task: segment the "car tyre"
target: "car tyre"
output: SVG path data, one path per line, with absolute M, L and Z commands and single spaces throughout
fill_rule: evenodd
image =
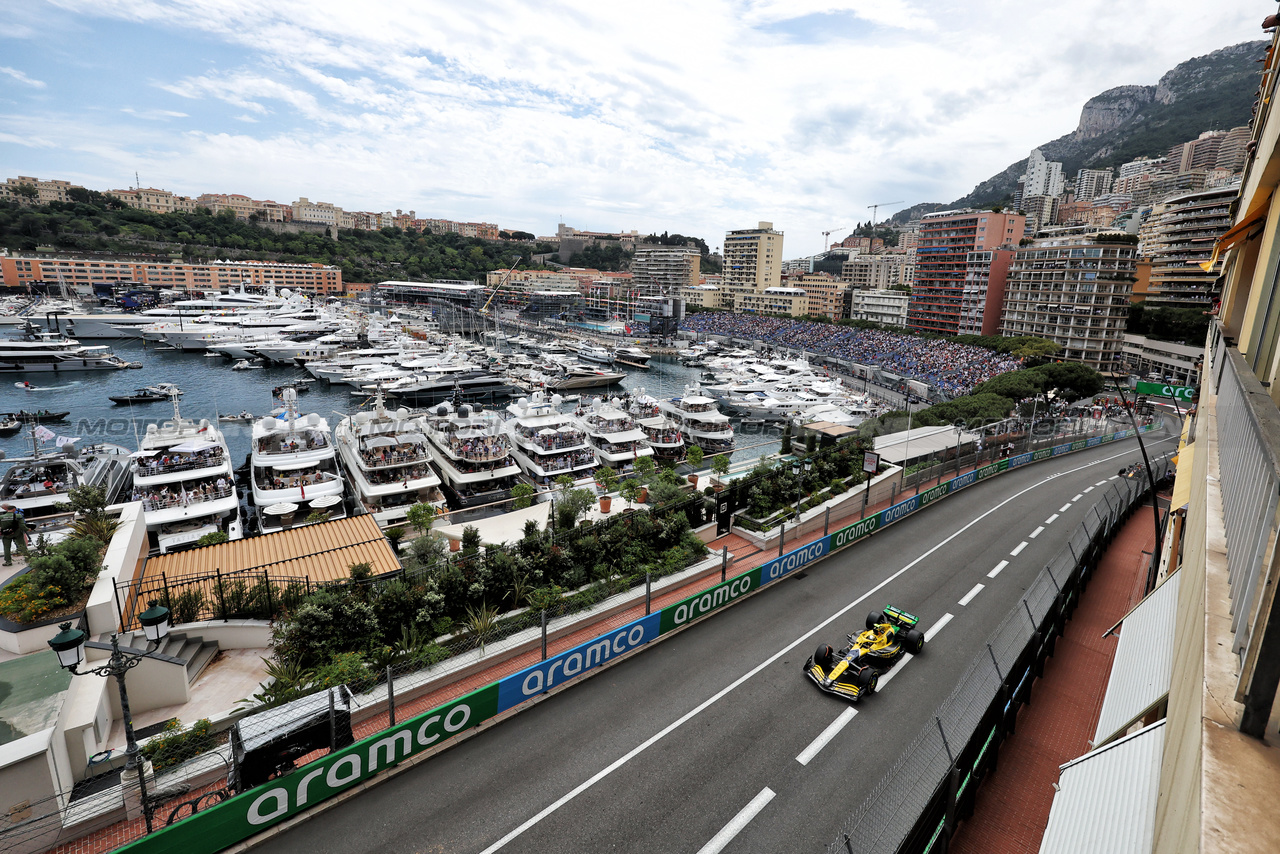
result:
M 884 622 L 884 616 L 882 612 L 872 611 L 867 614 L 865 625 L 868 630 L 872 629 L 880 623 Z
M 904 646 L 906 650 L 914 655 L 920 654 L 924 647 L 925 641 L 923 633 L 913 628 L 906 633 Z
M 869 691 L 876 681 L 876 673 L 871 667 L 864 667 L 858 674 L 856 678 L 856 683 L 864 692 Z
M 824 644 L 818 646 L 814 654 L 813 659 L 815 663 L 825 670 L 830 669 L 833 653 L 832 647 L 828 645 Z

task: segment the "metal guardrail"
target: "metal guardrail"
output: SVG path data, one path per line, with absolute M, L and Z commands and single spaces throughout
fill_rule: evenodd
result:
M 1223 518 L 1227 548 L 1227 562 L 1234 651 L 1243 659 L 1235 697 L 1246 706 L 1240 730 L 1261 737 L 1275 697 L 1280 664 L 1273 660 L 1280 624 L 1273 627 L 1275 598 L 1267 593 L 1273 585 L 1280 481 L 1280 411 L 1253 372 L 1243 355 L 1223 337 L 1220 325 L 1215 322 L 1209 333 L 1213 380 L 1217 396 L 1216 412 Z
M 1107 539 L 1148 490 L 1146 478 L 1112 480 L 1069 539 L 1033 581 L 1021 601 L 997 627 L 948 696 L 827 847 L 827 854 L 897 851 L 901 854 L 942 851 L 959 821 L 971 812 L 978 781 L 995 763 L 1001 741 L 1015 729 L 1018 709 L 1030 700 L 1031 683 L 1038 677 L 1096 564 Z M 1158 480 L 1168 472 L 1168 460 L 1153 461 L 1153 472 Z

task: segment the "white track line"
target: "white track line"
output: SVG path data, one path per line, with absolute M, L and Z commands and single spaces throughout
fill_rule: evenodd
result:
M 1038 526 L 1029 536 L 1030 539 L 1034 539 L 1038 537 L 1040 533 L 1044 532 L 1044 526 Z
M 1120 475 L 1116 475 L 1109 477 L 1108 480 L 1112 481 L 1118 479 Z
M 1011 551 L 1010 555 L 1015 556 L 1019 555 L 1028 545 L 1028 542 L 1024 540 L 1016 547 Z
M 1092 486 L 1089 487 L 1084 489 L 1082 494 L 1086 494 L 1093 491 L 1096 487 Z
M 764 808 L 775 796 L 774 792 L 766 787 L 706 844 L 699 850 L 698 854 L 719 854 Z
M 967 606 L 972 599 L 984 589 L 985 585 L 978 583 L 962 598 L 959 601 L 959 605 L 963 606 Z
M 948 612 L 943 615 L 925 634 L 925 639 L 926 643 L 931 642 L 934 636 L 953 619 L 953 615 Z
M 1069 503 L 1064 505 L 1059 509 L 1058 513 L 1064 513 L 1069 510 L 1073 504 Z
M 1072 501 L 1073 503 L 1082 499 L 1083 495 L 1082 493 L 1073 497 Z
M 1106 485 L 1107 481 L 1103 480 L 1096 483 L 1095 486 L 1101 486 Z
M 877 693 L 902 669 L 904 665 L 914 657 L 909 653 L 904 653 L 901 659 L 888 671 L 879 678 L 877 685 Z
M 857 715 L 857 710 L 849 707 L 796 757 L 796 761 L 802 765 L 806 765 Z M 905 654 L 898 666 L 910 658 L 910 654 Z
M 540 811 L 481 852 L 481 854 L 493 854 L 639 755 L 798 647 L 860 605 L 867 599 L 927 558 L 964 534 L 967 530 L 1032 490 L 1049 482 L 1056 477 L 1081 471 L 1093 466 L 1125 456 L 1130 452 L 1126 451 L 1084 464 L 1076 468 L 1057 473 L 1023 489 L 977 516 L 922 554 L 814 627 L 783 647 L 694 708 L 680 717 Z M 925 634 L 926 643 L 954 617 L 948 612 Z M 1173 441 L 1171 437 L 1159 442 Z
M 1060 514 L 1056 513 L 1046 519 L 1044 524 L 1049 525 L 1058 519 Z
M 997 566 L 987 574 L 987 578 L 995 578 L 1010 562 L 1006 560 L 1002 560 Z

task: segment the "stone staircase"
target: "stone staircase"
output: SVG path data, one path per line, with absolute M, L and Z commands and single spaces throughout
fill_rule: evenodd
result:
M 188 684 L 192 684 L 218 653 L 219 647 L 216 641 L 206 641 L 200 636 L 191 637 L 183 633 L 170 633 L 161 643 L 159 647 L 150 657 L 179 664 L 185 668 Z M 141 652 L 147 650 L 148 642 L 141 631 L 121 633 L 119 640 L 121 649 Z M 104 634 L 95 642 L 91 642 L 85 645 L 95 649 L 110 649 L 110 634 Z

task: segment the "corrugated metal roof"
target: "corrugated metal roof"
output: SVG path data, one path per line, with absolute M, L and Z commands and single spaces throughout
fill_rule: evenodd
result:
M 169 581 L 186 576 L 210 575 L 219 569 L 224 572 L 249 569 L 265 570 L 271 576 L 309 577 L 315 583 L 348 578 L 351 564 L 368 562 L 376 575 L 401 569 L 400 563 L 372 515 L 366 514 L 322 523 L 299 526 L 286 531 L 173 553 L 148 559 L 144 568 L 144 578 L 158 578 L 163 572 Z
M 1162 720 L 1131 735 L 1089 753 L 1060 767 L 1060 776 L 1039 854 L 1151 854 L 1165 724 Z
M 1181 573 L 1174 573 L 1135 608 L 1124 620 L 1094 739 L 1094 745 L 1102 745 L 1113 739 L 1149 711 L 1168 695 L 1171 675 L 1174 625 Z

